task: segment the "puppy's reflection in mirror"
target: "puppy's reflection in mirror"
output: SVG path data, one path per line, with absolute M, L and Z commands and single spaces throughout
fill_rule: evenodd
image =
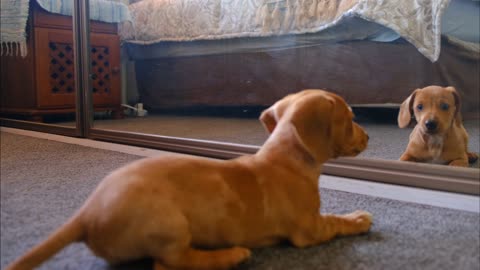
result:
M 400 160 L 405 161 L 421 162 L 439 164 L 443 164 L 453 166 L 467 167 L 478 160 L 478 154 L 468 151 L 468 143 L 469 137 L 467 131 L 464 127 L 460 111 L 461 107 L 460 97 L 455 88 L 451 87 L 429 86 L 421 89 L 416 89 L 401 105 L 398 117 L 398 124 L 400 128 L 404 128 L 408 126 L 412 120 L 412 115 L 417 123 L 410 135 L 408 144 L 403 154 L 401 155 Z

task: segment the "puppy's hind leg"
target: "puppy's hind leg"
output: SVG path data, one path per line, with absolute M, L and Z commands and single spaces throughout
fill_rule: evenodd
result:
M 163 255 L 161 260 L 155 262 L 155 270 L 170 269 L 164 267 L 166 266 L 170 267 L 173 269 L 217 270 L 229 269 L 237 265 L 246 260 L 250 257 L 251 253 L 249 249 L 238 247 L 206 251 L 188 247 L 180 251 L 178 250 L 167 255 Z
M 249 258 L 251 254 L 249 249 L 238 247 L 214 250 L 199 250 L 191 247 L 191 235 L 187 218 L 179 211 L 174 207 L 165 207 L 163 210 L 164 217 L 169 216 L 168 221 L 163 218 L 163 222 L 157 222 L 153 221 L 149 222 L 149 232 L 145 233 L 145 240 L 148 244 L 149 256 L 153 258 L 155 262 L 154 267 L 155 270 L 175 269 L 193 269 L 198 270 L 203 269 L 207 270 L 228 269 L 236 265 Z
M 367 232 L 370 228 L 372 223 L 372 216 L 369 212 L 359 210 L 349 214 L 341 215 L 336 215 L 330 214 L 324 215 L 320 215 L 303 219 L 299 225 L 298 231 L 293 234 L 290 241 L 297 247 L 305 247 L 322 243 L 330 240 L 337 236 L 342 236 L 355 235 Z

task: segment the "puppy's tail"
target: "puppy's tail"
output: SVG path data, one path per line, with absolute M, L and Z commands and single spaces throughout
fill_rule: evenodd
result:
M 77 241 L 81 241 L 84 237 L 84 227 L 80 220 L 80 218 L 76 215 L 55 231 L 45 240 L 30 250 L 24 255 L 16 260 L 4 270 L 28 270 L 33 269 L 58 252 L 66 246 Z

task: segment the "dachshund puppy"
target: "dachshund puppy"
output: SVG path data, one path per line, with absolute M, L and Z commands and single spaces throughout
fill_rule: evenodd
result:
M 468 167 L 469 162 L 472 163 L 478 159 L 478 154 L 467 152 L 468 142 L 468 135 L 463 125 L 460 110 L 460 98 L 455 88 L 451 87 L 429 86 L 421 89 L 417 89 L 401 104 L 398 119 L 398 124 L 400 128 L 404 128 L 410 124 L 413 114 L 417 123 L 410 135 L 409 143 L 404 153 L 401 155 L 400 160 L 405 161 L 423 162 L 456 166 Z
M 218 160 L 182 155 L 168 155 L 140 160 L 117 170 L 106 177 L 74 216 L 44 241 L 9 266 L 7 270 L 25 270 L 34 268 L 72 242 L 82 241 L 98 256 L 113 264 L 146 257 L 153 258 L 155 269 L 228 269 L 251 257 L 250 248 L 271 245 L 286 240 L 298 247 L 305 247 L 322 243 L 341 235 L 355 235 L 367 232 L 371 226 L 372 216 L 369 212 L 359 211 L 343 215 L 320 214 L 320 200 L 318 182 L 323 162 L 339 156 L 355 156 L 366 148 L 368 137 L 365 131 L 353 121 L 352 111 L 340 96 L 320 90 L 307 90 L 285 97 L 263 112 L 260 119 L 271 134 L 265 143 L 256 154 L 229 160 Z

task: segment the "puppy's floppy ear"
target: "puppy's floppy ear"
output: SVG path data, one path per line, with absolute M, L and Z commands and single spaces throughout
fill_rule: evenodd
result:
M 449 91 L 453 94 L 455 102 L 455 120 L 457 125 L 460 125 L 462 121 L 461 115 L 460 110 L 461 112 L 461 105 L 460 96 L 454 87 L 450 86 L 444 88 Z
M 271 134 L 275 128 L 277 124 L 276 114 L 275 110 L 275 106 L 272 106 L 267 109 L 263 111 L 259 118 L 262 124 L 267 131 Z
M 400 128 L 404 128 L 410 124 L 413 113 L 413 109 L 412 108 L 415 96 L 418 89 L 417 89 L 400 105 L 400 108 L 397 121 L 398 121 L 398 125 Z
M 274 130 L 280 120 L 285 112 L 285 111 L 289 106 L 292 99 L 292 96 L 288 96 L 283 99 L 277 102 L 268 108 L 263 111 L 259 118 L 259 119 L 262 123 L 265 129 L 271 134 Z
M 295 128 L 297 133 L 297 137 L 300 143 L 310 155 L 316 159 L 326 155 L 332 155 L 328 152 L 333 150 L 331 143 L 332 135 L 332 127 L 334 120 L 335 100 L 327 95 L 316 95 L 318 96 L 303 99 L 297 102 L 292 110 L 288 120 Z

